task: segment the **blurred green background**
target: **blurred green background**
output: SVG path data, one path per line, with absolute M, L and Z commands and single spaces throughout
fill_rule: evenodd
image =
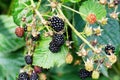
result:
M 13 20 L 12 17 L 11 10 L 12 12 L 12 5 L 14 1 L 15 0 L 0 0 L 0 80 L 16 80 L 16 76 L 18 75 L 19 71 L 20 68 L 25 65 L 24 60 L 23 54 L 24 50 L 24 40 L 22 39 L 17 38 L 14 32 L 16 25 Z M 63 66 L 59 67 L 60 68 L 55 67 L 49 70 L 43 70 L 44 74 L 45 72 L 49 80 L 81 80 L 78 74 L 79 71 L 81 67 L 79 66 L 81 65 L 72 65 L 75 63 L 73 63 L 70 65 L 64 64 Z M 116 63 L 112 68 L 108 70 L 109 76 L 109 78 L 106 77 L 102 75 L 101 76 L 99 80 L 120 80 L 120 59 L 118 54 L 118 61 Z M 117 49 L 119 49 L 117 53 L 120 53 L 120 48 Z M 86 80 L 90 80 L 92 79 L 88 79 Z

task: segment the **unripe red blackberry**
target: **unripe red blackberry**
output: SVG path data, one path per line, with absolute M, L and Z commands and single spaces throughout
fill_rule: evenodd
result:
M 23 37 L 24 33 L 24 29 L 21 27 L 17 27 L 15 30 L 15 34 L 19 37 Z
M 34 71 L 37 73 L 41 73 L 42 72 L 42 68 L 38 66 L 34 66 Z
M 33 57 L 30 55 L 26 55 L 25 58 L 25 62 L 28 64 L 32 64 L 33 60 Z
M 55 43 L 56 43 L 57 46 L 59 46 L 63 45 L 65 41 L 64 40 L 64 35 L 62 34 L 54 34 L 53 36 L 53 40 L 51 40 Z
M 25 72 L 23 72 L 19 74 L 18 80 L 29 80 L 29 75 Z
M 39 80 L 39 77 L 37 73 L 33 72 L 31 75 L 29 80 Z
M 61 18 L 54 16 L 52 18 L 48 20 L 50 22 L 50 26 L 57 32 L 58 32 L 64 29 L 64 22 Z
M 91 72 L 88 71 L 84 69 L 81 69 L 79 73 L 80 78 L 83 79 L 88 78 L 86 77 L 91 77 Z
M 49 46 L 49 50 L 54 53 L 58 53 L 56 52 L 60 51 L 60 49 L 54 41 L 50 42 Z
M 110 54 L 115 52 L 115 47 L 111 45 L 107 44 L 107 46 L 105 46 L 105 51 L 107 55 L 111 55 Z

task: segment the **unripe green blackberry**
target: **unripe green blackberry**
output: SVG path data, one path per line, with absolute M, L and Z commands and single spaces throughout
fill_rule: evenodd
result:
M 64 29 L 64 22 L 61 18 L 54 16 L 52 18 L 48 20 L 50 22 L 50 26 L 57 32 L 58 32 Z

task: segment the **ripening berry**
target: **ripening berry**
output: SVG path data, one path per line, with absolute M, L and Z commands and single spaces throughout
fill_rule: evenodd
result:
M 92 79 L 99 79 L 100 73 L 96 70 L 95 69 L 92 73 Z
M 73 60 L 73 57 L 69 52 L 66 57 L 66 62 L 67 64 L 71 64 Z
M 90 24 L 94 24 L 97 20 L 96 15 L 91 13 L 91 14 L 88 15 L 86 19 Z
M 24 33 L 24 28 L 20 27 L 17 27 L 15 30 L 15 34 L 19 37 L 23 37 Z
M 92 60 L 87 59 L 87 61 L 85 63 L 85 69 L 88 71 L 92 71 L 94 69 L 93 62 Z
M 34 66 L 34 71 L 37 73 L 41 73 L 42 72 L 42 68 L 38 66 Z

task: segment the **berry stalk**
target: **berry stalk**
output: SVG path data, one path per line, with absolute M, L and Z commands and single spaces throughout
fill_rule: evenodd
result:
M 75 33 L 81 40 L 85 43 L 94 51 L 96 51 L 94 47 L 83 37 L 82 36 L 74 27 L 68 20 L 63 13 L 60 8 L 60 6 L 57 7 L 59 13 L 63 16 L 66 22 Z

